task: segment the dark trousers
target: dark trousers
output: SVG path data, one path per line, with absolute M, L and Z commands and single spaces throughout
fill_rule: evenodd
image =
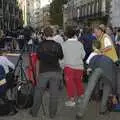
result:
M 103 70 L 100 68 L 96 68 L 98 69 L 95 69 L 89 78 L 88 85 L 86 89 L 83 101 L 83 105 L 82 103 L 80 107 L 80 113 L 83 115 L 84 114 L 86 109 L 89 102 L 90 96 L 91 98 L 92 93 L 95 88 L 97 84 L 97 83 L 102 81 L 103 83 L 103 94 L 101 103 L 100 108 L 100 112 L 105 112 L 107 108 L 107 101 L 109 96 L 111 92 L 112 87 L 111 85 L 111 81 L 105 77 Z
M 38 83 L 36 87 L 35 86 L 34 97 L 33 105 L 31 111 L 33 116 L 37 116 L 38 113 L 41 105 L 42 103 L 42 97 L 45 91 L 48 86 L 48 82 L 49 84 L 49 89 L 48 87 L 50 95 L 49 111 L 50 116 L 54 116 L 56 114 L 57 110 L 57 105 L 59 94 L 59 86 L 62 79 L 62 74 L 59 72 L 45 72 L 47 73 L 42 73 L 40 74 Z

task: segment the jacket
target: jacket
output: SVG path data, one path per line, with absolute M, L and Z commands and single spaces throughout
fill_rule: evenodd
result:
M 40 72 L 44 73 L 43 72 L 59 71 L 60 71 L 60 67 L 59 62 L 60 59 L 63 59 L 63 53 L 62 48 L 60 44 L 55 42 L 54 40 L 46 40 L 42 41 L 39 45 L 38 51 L 38 55 L 40 62 Z
M 84 65 L 83 60 L 85 56 L 85 51 L 82 43 L 80 41 L 79 42 L 77 38 L 70 38 L 72 39 L 68 39 L 68 40 L 64 42 L 62 48 L 63 46 L 64 61 L 64 67 L 69 67 L 75 69 L 84 69 Z

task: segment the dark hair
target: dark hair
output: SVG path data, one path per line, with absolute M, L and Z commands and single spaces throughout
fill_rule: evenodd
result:
M 92 45 L 96 47 L 98 49 L 102 48 L 101 47 L 101 44 L 99 40 L 93 40 Z
M 69 38 L 70 38 L 74 37 L 75 33 L 76 33 L 73 27 L 71 26 L 67 26 L 65 31 L 65 35 Z
M 120 28 L 118 28 L 117 32 L 120 32 Z
M 57 28 L 56 33 L 59 34 L 60 34 L 60 32 Z
M 46 37 L 52 37 L 53 35 L 53 29 L 51 27 L 47 27 L 44 29 L 44 33 Z
M 113 27 L 111 26 L 106 26 L 108 27 L 113 33 Z

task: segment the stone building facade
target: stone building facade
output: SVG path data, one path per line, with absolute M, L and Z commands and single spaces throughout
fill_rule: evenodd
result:
M 63 15 L 68 18 L 64 18 L 67 22 L 67 23 L 64 22 L 64 24 L 66 24 L 68 23 L 69 19 L 72 23 L 73 25 L 73 22 L 75 26 L 75 22 L 77 26 L 80 25 L 87 25 L 96 24 L 103 23 L 107 24 L 111 21 L 109 21 L 111 8 L 111 4 L 112 0 L 68 0 L 68 2 L 65 6 L 64 4 Z M 65 14 L 69 14 L 68 16 Z
M 0 0 L 0 29 L 4 30 L 4 31 L 8 30 L 12 30 L 15 29 L 23 24 L 22 17 L 22 12 L 19 8 L 17 0 Z

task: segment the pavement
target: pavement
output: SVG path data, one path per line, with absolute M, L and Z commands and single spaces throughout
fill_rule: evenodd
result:
M 39 111 L 38 117 L 34 118 L 29 115 L 29 109 L 24 110 L 26 109 L 19 110 L 19 112 L 14 116 L 10 116 L 0 117 L 0 120 L 51 120 L 53 119 L 50 119 L 48 114 L 49 114 L 48 110 L 49 102 L 49 94 L 50 93 L 46 92 L 43 98 L 43 102 L 46 113 L 46 114 L 44 117 L 43 112 L 42 107 Z M 66 107 L 65 104 L 64 104 L 67 99 L 66 98 L 65 90 L 64 90 L 60 92 L 59 98 L 58 111 L 56 116 L 53 120 L 76 120 L 75 117 L 77 110 L 78 110 L 77 107 L 72 107 L 74 108 L 69 107 Z M 80 120 L 120 120 L 120 113 L 118 112 L 111 113 L 107 113 L 107 114 L 103 116 L 101 115 L 99 115 L 99 111 L 98 110 L 99 108 L 97 103 L 95 102 L 91 102 L 88 106 L 86 113 L 83 119 Z
M 19 110 L 19 112 L 15 115 L 14 116 L 10 116 L 0 117 L 0 120 L 51 120 L 49 117 L 48 107 L 49 105 L 49 94 L 47 91 L 44 95 L 43 100 L 44 107 L 46 112 L 46 114 L 44 117 L 42 107 L 40 110 L 37 118 L 34 118 L 29 115 L 29 109 L 23 109 Z M 66 92 L 65 89 L 61 91 L 59 95 L 59 99 L 58 110 L 56 117 L 53 120 L 76 120 L 75 117 L 77 110 L 78 112 L 78 107 L 74 107 L 72 108 L 70 107 L 66 107 L 65 105 L 65 101 L 67 100 L 66 96 Z M 88 106 L 86 113 L 83 119 L 80 120 L 120 120 L 120 113 L 118 112 L 111 113 L 107 113 L 107 114 L 103 116 L 99 115 L 99 113 L 98 108 L 99 110 L 99 105 L 95 102 L 91 102 Z M 27 66 L 28 60 L 28 59 L 25 59 L 25 63 Z

